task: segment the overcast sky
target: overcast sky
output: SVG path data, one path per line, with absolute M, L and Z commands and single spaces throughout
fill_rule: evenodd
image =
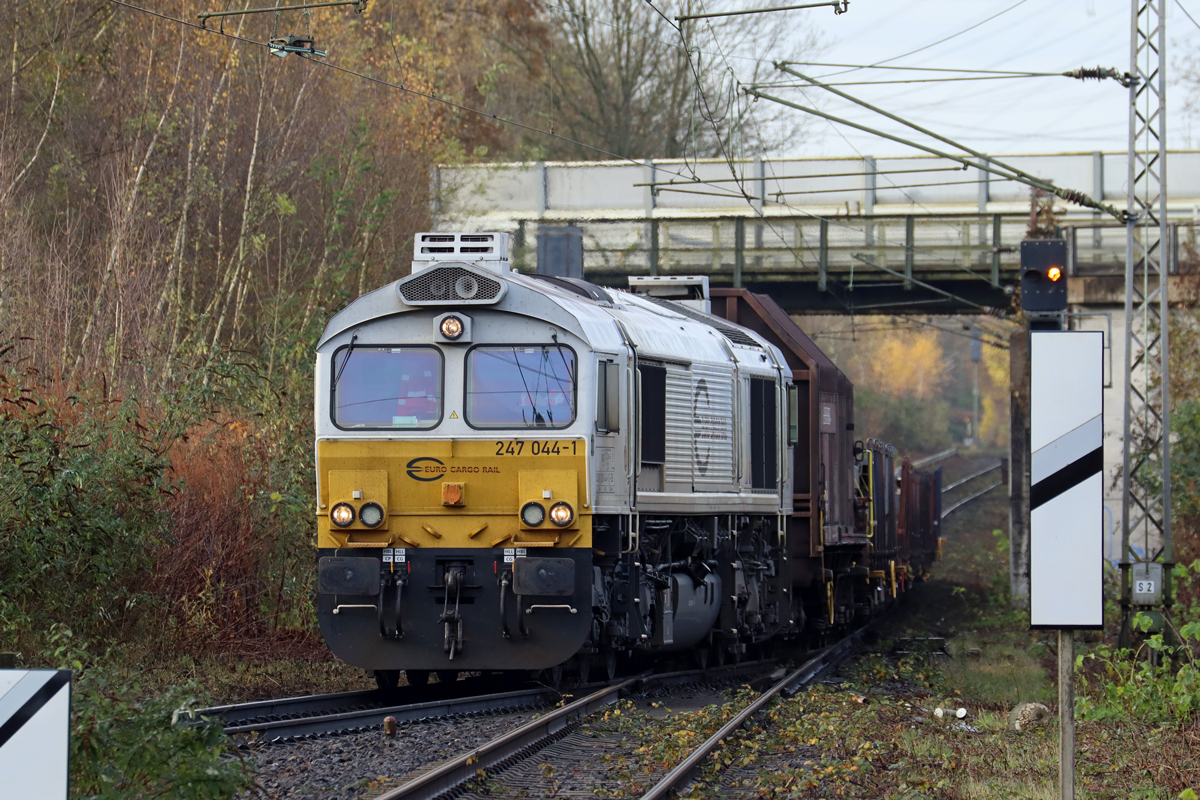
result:
M 871 65 L 932 44 L 929 48 L 888 63 L 899 66 L 1061 72 L 1082 66 L 1130 68 L 1130 0 L 970 0 L 852 0 L 848 13 L 836 16 L 823 8 L 789 13 L 811 14 L 826 46 L 819 61 Z M 1061 77 L 1033 78 L 883 86 L 846 86 L 843 90 L 985 152 L 1006 153 L 1123 150 L 1127 147 L 1128 92 L 1114 81 L 1084 82 Z M 914 151 L 874 136 L 817 120 L 797 155 L 890 155 Z M 1176 0 L 1166 0 L 1169 81 L 1180 59 L 1200 45 L 1200 29 L 1182 13 Z M 831 113 L 898 133 L 905 129 L 816 88 L 804 93 Z M 1184 109 L 1186 88 L 1173 84 L 1168 87 L 1169 148 L 1187 148 L 1193 144 Z M 861 70 L 840 75 L 840 80 L 895 80 L 932 74 L 881 70 Z M 1200 20 L 1200 0 L 1179 0 L 1195 19 Z M 811 67 L 813 77 L 843 71 L 834 68 Z M 780 90 L 780 94 L 803 103 L 797 90 Z M 983 22 L 977 27 L 939 44 L 933 44 Z

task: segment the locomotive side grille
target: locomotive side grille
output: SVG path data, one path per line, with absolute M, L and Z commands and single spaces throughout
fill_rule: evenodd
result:
M 693 430 L 693 490 L 699 492 L 724 492 L 735 491 L 733 439 L 733 396 L 735 381 L 735 370 L 729 365 L 695 363 L 692 368 L 694 382 L 692 391 L 693 399 L 691 411 Z
M 693 431 L 692 418 L 694 414 L 692 376 L 687 368 L 669 364 L 666 368 L 666 459 L 664 467 L 665 491 L 692 492 Z
M 726 339 L 735 344 L 752 347 L 761 348 L 760 343 L 741 330 L 732 326 L 713 316 L 704 314 L 682 304 L 650 296 L 643 296 L 643 298 L 713 328 L 720 332 Z
M 499 300 L 504 288 L 501 282 L 459 265 L 446 265 L 422 271 L 398 283 L 398 290 L 405 302 L 411 305 L 470 304 L 490 304 Z

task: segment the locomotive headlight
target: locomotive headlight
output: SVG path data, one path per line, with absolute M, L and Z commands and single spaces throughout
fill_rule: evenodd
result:
M 360 522 L 365 526 L 373 528 L 378 526 L 384 520 L 384 512 L 382 507 L 378 503 L 370 502 L 365 504 L 360 508 L 359 515 Z
M 330 510 L 330 517 L 333 523 L 339 527 L 345 528 L 353 524 L 355 517 L 355 511 L 353 507 L 347 503 L 338 503 Z
M 447 339 L 452 340 L 456 340 L 463 334 L 464 328 L 464 323 L 458 316 L 448 316 L 442 320 L 440 327 L 442 335 Z
M 545 509 L 541 504 L 534 502 L 528 502 L 522 508 L 520 514 L 521 519 L 524 524 L 529 527 L 535 527 L 540 525 L 544 522 L 546 515 Z
M 574 512 L 571 506 L 567 502 L 560 501 L 551 506 L 549 513 L 550 519 L 553 524 L 559 527 L 567 527 L 574 519 Z

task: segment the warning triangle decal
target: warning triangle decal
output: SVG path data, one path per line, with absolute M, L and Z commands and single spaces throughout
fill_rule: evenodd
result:
M 449 418 L 452 419 L 458 419 L 459 417 L 456 411 L 452 411 L 452 412 Z

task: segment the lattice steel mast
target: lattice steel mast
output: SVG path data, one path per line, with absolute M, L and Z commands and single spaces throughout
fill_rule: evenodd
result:
M 1134 603 L 1132 577 L 1134 563 L 1154 562 L 1159 554 L 1150 549 L 1161 541 L 1162 572 L 1161 603 L 1167 612 L 1171 603 L 1170 573 L 1173 560 L 1171 532 L 1168 349 L 1168 276 L 1171 254 L 1167 223 L 1166 78 L 1166 0 L 1131 0 L 1131 74 L 1128 155 L 1128 200 L 1125 317 L 1125 369 L 1121 579 L 1121 645 L 1130 644 L 1130 622 Z M 1141 547 L 1140 556 L 1130 548 Z

